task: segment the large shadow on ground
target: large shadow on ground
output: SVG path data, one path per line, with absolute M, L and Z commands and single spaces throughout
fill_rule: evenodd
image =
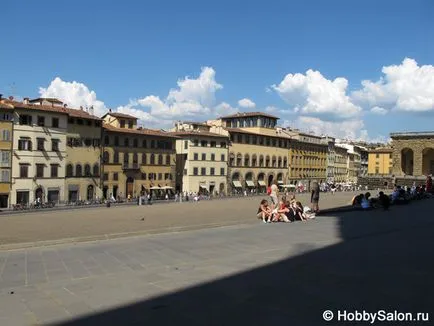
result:
M 335 312 L 339 310 L 375 312 L 379 310 L 407 312 L 429 312 L 434 319 L 434 215 L 432 211 L 434 199 L 398 207 L 392 207 L 390 212 L 379 211 L 339 213 L 338 228 L 343 241 L 339 244 L 312 251 L 266 266 L 167 295 L 63 323 L 62 326 L 107 325 L 296 325 L 349 324 L 344 322 L 325 322 L 322 317 L 324 310 L 329 309 Z M 407 325 L 415 323 L 404 322 L 399 324 Z

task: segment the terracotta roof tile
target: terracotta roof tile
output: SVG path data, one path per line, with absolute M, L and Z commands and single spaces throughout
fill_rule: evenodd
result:
M 203 131 L 179 131 L 175 132 L 170 132 L 170 134 L 181 137 L 184 136 L 204 136 L 211 137 L 224 138 L 228 138 L 228 136 L 211 132 Z
M 12 100 L 6 100 L 5 103 L 10 104 L 16 109 L 24 109 L 42 111 L 53 112 L 57 113 L 68 114 L 63 106 L 55 106 L 43 105 L 27 104 L 25 103 Z
M 85 111 L 80 109 L 77 109 L 65 108 L 66 112 L 72 117 L 76 117 L 85 119 L 100 120 L 102 119 L 94 115 L 92 115 Z
M 116 112 L 109 112 L 105 114 L 101 117 L 103 118 L 108 115 L 110 115 L 117 118 L 122 118 L 138 120 L 138 118 L 127 114 Z
M 141 135 L 145 135 L 162 137 L 175 138 L 179 138 L 171 133 L 159 130 L 142 128 L 144 129 L 136 129 L 118 128 L 104 123 L 102 127 L 108 131 L 114 132 L 125 133 Z

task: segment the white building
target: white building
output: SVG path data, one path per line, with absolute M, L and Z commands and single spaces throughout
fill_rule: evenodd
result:
M 42 202 L 58 202 L 64 199 L 67 119 L 68 115 L 61 102 L 55 99 L 39 99 L 31 100 L 25 99 L 23 103 L 13 101 L 14 109 L 12 164 L 11 204 L 31 204 L 39 197 Z

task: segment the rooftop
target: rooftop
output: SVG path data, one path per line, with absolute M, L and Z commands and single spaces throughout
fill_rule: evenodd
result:
M 369 150 L 369 153 L 392 153 L 393 151 L 393 149 L 392 148 L 384 147 L 382 148 L 378 148 Z
M 41 103 L 42 101 L 46 101 L 51 103 L 53 104 L 57 104 L 62 105 L 63 103 L 63 102 L 56 98 L 37 98 L 29 100 L 29 103 L 33 104 L 36 103 Z
M 398 132 L 390 133 L 390 137 L 392 138 L 407 137 L 434 137 L 434 131 L 424 131 L 420 132 Z
M 275 119 L 280 119 L 277 117 L 266 113 L 260 112 L 239 112 L 231 115 L 225 116 L 220 117 L 220 119 L 226 119 L 242 117 L 248 117 L 261 116 L 270 118 Z
M 114 117 L 119 118 L 131 119 L 138 120 L 138 118 L 130 115 L 118 112 L 108 112 L 101 117 L 103 118 L 108 115 L 110 115 Z
M 66 112 L 70 115 L 68 116 L 74 117 L 86 119 L 99 120 L 101 120 L 102 119 L 85 111 L 80 109 L 77 109 L 65 108 Z
M 204 136 L 211 137 L 224 138 L 228 138 L 228 136 L 220 134 L 210 132 L 206 131 L 177 131 L 175 132 L 170 132 L 170 134 L 181 137 L 184 136 Z
M 26 103 L 20 102 L 13 100 L 4 100 L 4 102 L 3 103 L 11 105 L 16 109 L 21 109 L 34 110 L 50 112 L 66 114 L 68 114 L 65 108 L 62 106 L 43 105 Z
M 115 127 L 104 123 L 102 127 L 108 131 L 115 132 L 132 134 L 141 135 L 145 135 L 162 137 L 171 138 L 179 138 L 171 133 L 159 130 L 143 128 L 134 129 L 118 128 Z
M 203 126 L 207 126 L 209 127 L 207 123 L 205 122 L 188 121 L 180 121 L 180 123 L 184 124 L 199 125 Z

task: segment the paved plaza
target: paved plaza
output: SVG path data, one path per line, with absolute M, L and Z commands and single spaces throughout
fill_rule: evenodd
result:
M 205 201 L 197 202 L 160 204 L 149 206 L 125 205 L 109 208 L 103 207 L 53 211 L 36 210 L 35 212 L 0 216 L 0 249 L 9 249 L 46 244 L 52 244 L 66 242 L 89 241 L 129 236 L 205 228 L 241 224 L 253 224 L 257 222 L 255 216 L 260 200 L 264 197 L 256 196 L 255 197 L 239 198 Z M 346 192 L 335 194 L 323 194 L 320 205 L 322 209 L 348 205 L 354 193 Z M 309 203 L 310 199 L 308 193 L 297 196 L 304 203 Z
M 0 251 L 0 325 L 154 325 L 323 325 L 323 310 L 374 311 L 429 312 L 431 320 L 434 316 L 432 292 L 434 288 L 434 261 L 433 256 L 434 222 L 431 214 L 434 200 L 426 200 L 399 207 L 392 207 L 391 211 L 351 212 L 319 217 L 313 221 L 285 224 L 239 223 L 235 225 L 100 241 L 64 244 L 54 246 Z M 241 211 L 248 198 L 239 209 L 228 202 L 219 202 L 223 213 L 227 206 L 232 208 L 226 215 Z M 206 202 L 194 209 L 211 207 Z M 153 207 L 157 212 L 164 207 Z M 211 214 L 205 210 L 204 218 Z M 226 218 L 218 215 L 215 220 Z M 21 218 L 33 218 L 29 215 Z

